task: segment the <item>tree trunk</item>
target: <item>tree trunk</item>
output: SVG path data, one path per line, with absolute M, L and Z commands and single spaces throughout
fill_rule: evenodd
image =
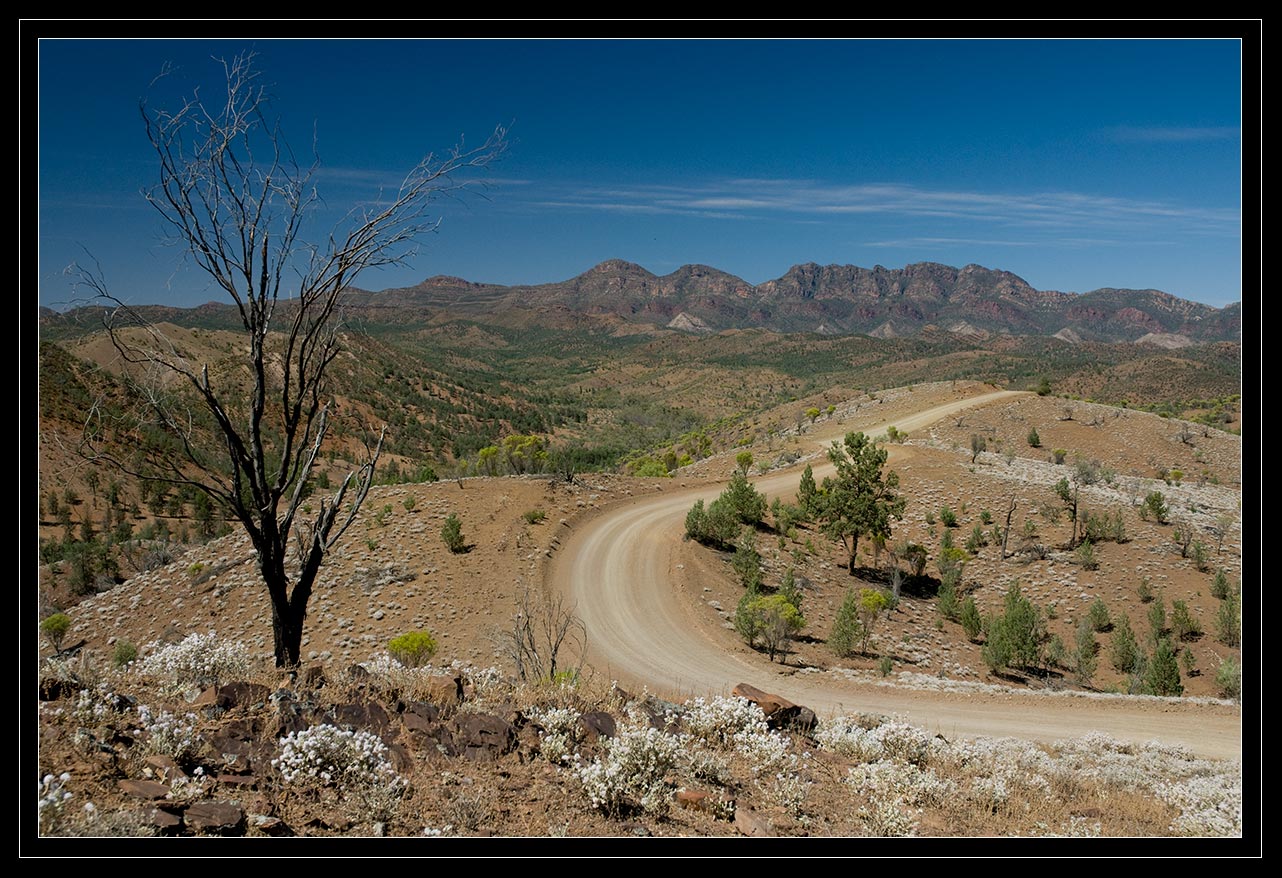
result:
M 849 557 L 848 568 L 848 573 L 851 577 L 855 575 L 855 566 L 858 540 L 858 536 L 856 535 L 851 537 Z

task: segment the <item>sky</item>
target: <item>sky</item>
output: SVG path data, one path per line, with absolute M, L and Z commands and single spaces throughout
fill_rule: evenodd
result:
M 323 201 L 307 227 L 317 240 L 352 208 L 379 202 L 425 154 L 481 143 L 498 125 L 509 128 L 509 149 L 470 185 L 430 206 L 441 223 L 405 264 L 366 272 L 355 284 L 371 291 L 411 285 L 438 273 L 502 285 L 564 281 L 609 258 L 626 259 L 660 275 L 699 262 L 759 284 L 805 262 L 898 268 L 913 262 L 973 263 L 1014 272 L 1037 288 L 1079 293 L 1103 287 L 1157 289 L 1218 307 L 1242 299 L 1242 43 L 1233 39 L 720 39 L 301 39 L 49 39 L 39 41 L 39 284 L 41 305 L 64 308 L 83 297 L 66 270 L 69 264 L 97 265 L 111 291 L 125 301 L 188 306 L 227 298 L 171 241 L 162 218 L 143 196 L 160 178 L 139 107 L 169 109 L 195 90 L 209 100 L 225 87 L 220 59 L 253 50 L 273 115 L 295 152 L 321 160 L 315 183 Z

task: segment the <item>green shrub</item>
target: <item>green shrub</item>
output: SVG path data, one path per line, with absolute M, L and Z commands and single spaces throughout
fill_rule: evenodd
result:
M 461 529 L 461 523 L 456 514 L 450 513 L 446 520 L 441 532 L 441 536 L 449 551 L 456 554 L 465 552 L 467 547 Z
M 1212 583 L 1211 590 L 1211 594 L 1215 599 L 1223 600 L 1227 598 L 1229 594 L 1229 581 L 1226 573 L 1222 568 L 1217 570 Z
M 1220 603 L 1216 613 L 1216 625 L 1217 639 L 1222 643 L 1231 647 L 1241 646 L 1241 599 L 1239 595 L 1231 593 L 1227 598 Z
M 59 612 L 46 617 L 40 624 L 40 629 L 56 652 L 61 652 L 63 642 L 72 625 L 72 620 L 67 614 Z
M 958 523 L 957 517 L 951 508 L 945 506 L 940 508 L 939 513 L 939 519 L 944 526 L 948 528 L 955 528 Z
M 1102 598 L 1097 597 L 1090 606 L 1088 612 L 1088 618 L 1092 630 L 1096 632 L 1102 632 L 1108 630 L 1112 625 L 1112 621 L 1108 610 Z
M 131 642 L 127 640 L 121 639 L 115 643 L 112 658 L 113 664 L 117 667 L 124 667 L 137 659 L 138 653 L 137 647 Z
M 1147 494 L 1139 510 L 1140 517 L 1146 521 L 1151 518 L 1160 524 L 1167 524 L 1169 520 L 1169 507 L 1162 493 L 1154 491 Z
M 888 676 L 891 672 L 893 668 L 893 664 L 892 659 L 888 656 L 883 656 L 878 663 L 878 669 L 880 674 L 883 678 Z
M 388 644 L 388 652 L 396 661 L 407 667 L 419 667 L 427 663 L 436 653 L 438 646 L 436 639 L 427 631 L 418 630 L 406 633 L 392 639 Z
M 1096 570 L 1099 566 L 1099 561 L 1093 545 L 1090 540 L 1085 540 L 1078 548 L 1075 552 L 1075 558 L 1078 564 L 1087 570 Z
M 972 642 L 978 642 L 982 629 L 982 620 L 976 604 L 972 596 L 968 596 L 962 604 L 960 614 L 960 621 L 967 637 Z
M 1027 435 L 1027 444 L 1033 448 L 1041 448 L 1041 442 L 1040 437 L 1035 427 L 1030 429 L 1029 433 Z
M 1091 624 L 1084 623 L 1079 625 L 1076 631 L 1074 655 L 1074 668 L 1078 682 L 1084 685 L 1089 684 L 1095 674 L 1098 663 L 1096 654 L 1097 650 L 1097 644 Z
M 532 525 L 540 523 L 546 519 L 546 513 L 541 507 L 525 511 L 522 516 L 527 523 Z
M 1066 449 L 1059 448 L 1051 450 L 1055 465 L 1063 465 L 1067 453 Z
M 986 508 L 980 512 L 980 520 L 982 524 L 986 526 L 991 525 L 993 521 L 991 513 Z
M 1154 592 L 1151 583 L 1151 578 L 1145 575 L 1137 587 L 1137 595 L 1142 603 L 1150 603 L 1154 598 Z
M 1176 639 L 1182 641 L 1193 640 L 1200 636 L 1203 632 L 1201 625 L 1191 612 L 1186 602 L 1182 600 L 1175 600 L 1172 605 L 1171 622 L 1171 629 Z
M 848 589 L 833 624 L 832 629 L 827 641 L 829 647 L 835 655 L 842 658 L 853 656 L 857 651 L 863 635 L 863 629 L 859 617 L 858 594 L 852 589 Z
M 411 495 L 407 495 L 402 502 L 404 509 L 408 512 L 412 512 L 416 505 L 416 499 Z
M 965 545 L 966 550 L 973 555 L 977 555 L 980 549 L 987 544 L 987 535 L 982 525 L 976 523 Z
M 1242 690 L 1242 678 L 1241 665 L 1230 655 L 1221 662 L 1216 671 L 1215 682 L 1222 697 L 1235 699 L 1240 699 Z
M 1135 637 L 1128 617 L 1124 614 L 1119 616 L 1113 636 L 1111 650 L 1111 662 L 1115 670 L 1122 673 L 1131 673 L 1135 668 L 1139 659 L 1139 647 Z
M 1149 694 L 1161 696 L 1181 696 L 1184 688 L 1182 684 L 1174 649 L 1169 639 L 1163 637 L 1158 643 L 1150 661 L 1145 681 L 1145 688 Z

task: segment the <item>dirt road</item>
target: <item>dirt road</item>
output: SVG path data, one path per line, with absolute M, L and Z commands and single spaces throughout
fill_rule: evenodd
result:
M 1076 737 L 1094 729 L 1131 741 L 1159 740 L 1182 745 L 1201 755 L 1220 758 L 1241 757 L 1241 710 L 1232 706 L 1122 697 L 1102 698 L 1068 697 L 1015 691 L 969 694 L 903 689 L 846 681 L 828 674 L 792 673 L 786 676 L 763 656 L 731 652 L 701 625 L 670 585 L 683 534 L 685 514 L 696 499 L 714 500 L 722 488 L 720 484 L 624 501 L 577 528 L 548 568 L 548 584 L 574 602 L 589 634 L 589 663 L 615 680 L 671 697 L 723 694 L 739 682 L 747 682 L 813 708 L 822 717 L 856 710 L 903 715 L 909 722 L 950 737 L 1009 736 L 1042 741 Z M 903 431 L 914 431 L 961 410 L 1018 396 L 1021 392 L 999 391 L 931 407 L 892 422 Z M 890 423 L 875 423 L 871 412 L 865 424 L 857 418 L 816 431 L 810 439 L 820 448 L 851 429 L 883 434 Z M 801 468 L 794 466 L 753 482 L 769 496 L 795 492 Z M 827 461 L 813 469 L 817 480 L 832 471 Z

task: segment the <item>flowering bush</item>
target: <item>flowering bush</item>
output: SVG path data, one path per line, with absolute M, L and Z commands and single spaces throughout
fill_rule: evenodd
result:
M 146 746 L 149 751 L 170 757 L 177 761 L 187 760 L 195 756 L 201 739 L 195 730 L 196 714 L 189 713 L 180 719 L 170 712 L 162 710 L 154 714 L 147 705 L 139 705 L 138 710 L 140 727 L 147 737 Z
M 920 811 L 906 809 L 899 799 L 885 799 L 859 810 L 858 815 L 871 835 L 882 837 L 898 837 L 915 835 Z
M 876 799 L 897 799 L 907 804 L 917 806 L 941 806 L 956 792 L 956 786 L 951 780 L 941 779 L 931 770 L 922 770 L 913 764 L 882 761 L 855 766 L 848 770 L 847 782 Z
M 206 636 L 194 632 L 178 644 L 162 645 L 154 642 L 148 646 L 149 653 L 139 664 L 140 671 L 145 675 L 168 680 L 179 688 L 194 685 L 204 687 L 247 675 L 250 668 L 249 652 L 241 642 L 220 641 L 215 632 L 211 631 Z
M 272 761 L 286 783 L 302 785 L 312 784 L 332 787 L 341 793 L 376 787 L 399 788 L 404 784 L 390 764 L 386 745 L 376 736 L 363 730 L 351 731 L 328 725 L 318 725 L 288 735 L 280 740 L 280 756 Z
M 604 740 L 604 756 L 585 764 L 576 756 L 574 771 L 594 807 L 613 815 L 628 807 L 638 807 L 650 814 L 665 814 L 669 805 L 670 791 L 664 777 L 677 765 L 686 744 L 686 737 L 670 735 L 651 727 L 636 717 L 630 717 L 628 723 L 614 737 Z
M 540 727 L 540 751 L 545 758 L 554 763 L 568 762 L 583 737 L 578 712 L 567 708 L 531 708 L 524 713 Z
M 47 834 L 53 831 L 61 822 L 66 804 L 74 795 L 63 788 L 70 779 L 70 774 L 65 772 L 56 777 L 51 774 L 45 775 L 40 781 L 39 822 L 41 834 Z

